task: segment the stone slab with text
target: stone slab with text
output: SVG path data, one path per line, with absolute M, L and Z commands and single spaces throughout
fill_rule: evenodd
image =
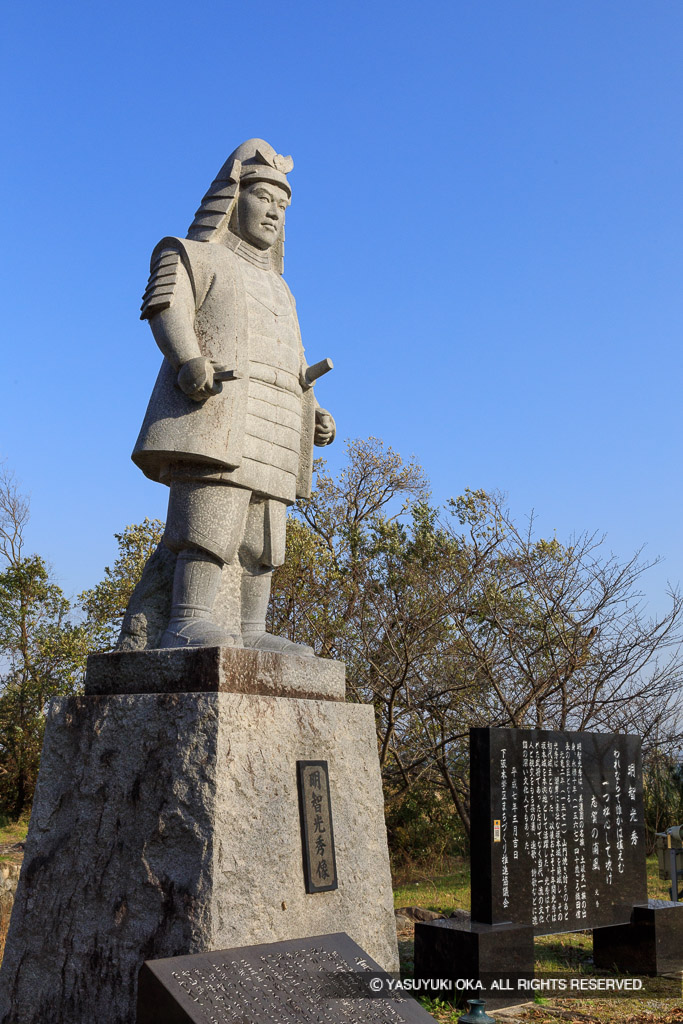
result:
M 137 1024 L 256 1024 L 358 1024 L 426 1024 L 434 1018 L 415 1001 L 388 989 L 389 976 L 345 932 L 145 962 L 141 970 L 138 989 Z
M 494 924 L 509 922 L 532 925 L 536 934 L 566 932 L 629 923 L 634 904 L 647 902 L 641 749 L 639 738 L 625 735 L 480 728 L 470 730 L 472 809 L 472 920 Z

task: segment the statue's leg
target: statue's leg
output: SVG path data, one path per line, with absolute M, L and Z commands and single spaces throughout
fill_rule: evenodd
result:
M 242 565 L 241 604 L 242 638 L 244 647 L 290 654 L 313 656 L 312 648 L 266 632 L 266 618 L 274 567 L 285 562 L 286 504 L 270 499 L 252 501 L 249 508 L 243 540 L 239 550 L 239 558 Z
M 134 651 L 158 647 L 160 640 L 170 616 L 172 586 L 176 562 L 176 557 L 163 543 L 159 544 L 146 563 L 140 580 L 133 591 L 127 606 L 117 644 L 116 650 Z
M 215 621 L 213 612 L 224 564 L 235 558 L 249 507 L 250 491 L 217 483 L 204 483 L 197 481 L 174 481 L 171 485 L 167 523 L 163 540 L 165 545 L 178 553 L 173 582 L 171 617 L 161 641 L 160 647 L 242 645 L 239 635 L 229 632 Z

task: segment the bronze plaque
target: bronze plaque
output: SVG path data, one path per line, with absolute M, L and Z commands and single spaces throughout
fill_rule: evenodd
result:
M 315 893 L 338 889 L 335 855 L 333 827 L 329 784 L 328 765 L 327 761 L 297 761 L 297 771 L 303 852 L 304 874 L 307 893 Z

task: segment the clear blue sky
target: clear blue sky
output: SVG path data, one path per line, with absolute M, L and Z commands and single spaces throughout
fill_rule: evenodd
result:
M 166 490 L 145 479 L 128 459 L 160 360 L 148 327 L 137 319 L 151 248 L 165 234 L 184 234 L 201 197 L 227 155 L 246 137 L 261 136 L 294 159 L 294 202 L 288 214 L 286 277 L 295 294 L 309 360 L 332 356 L 336 369 L 319 384 L 319 398 L 336 415 L 340 438 L 373 434 L 424 463 L 439 502 L 469 487 L 502 488 L 520 516 L 534 507 L 546 532 L 607 531 L 609 546 L 624 559 L 642 544 L 667 560 L 647 584 L 653 607 L 660 607 L 666 578 L 683 578 L 680 343 L 683 314 L 682 207 L 683 6 L 679 0 L 455 0 L 404 5 L 382 0 L 239 4 L 206 1 L 66 2 L 8 6 L 2 23 L 3 130 L 3 374 L 0 449 L 33 501 L 29 545 L 49 559 L 68 593 L 95 583 L 115 554 L 114 532 L 146 515 L 164 517 Z M 328 450 L 333 466 L 341 463 L 342 444 Z

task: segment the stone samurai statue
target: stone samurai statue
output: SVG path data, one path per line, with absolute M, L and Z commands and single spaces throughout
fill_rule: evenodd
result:
M 132 458 L 147 477 L 170 486 L 169 507 L 163 545 L 175 554 L 170 617 L 157 647 L 232 645 L 286 653 L 313 654 L 311 649 L 265 632 L 265 623 L 273 569 L 285 561 L 286 507 L 311 492 L 312 445 L 325 446 L 334 441 L 335 425 L 331 415 L 316 404 L 312 384 L 333 365 L 327 359 L 310 367 L 305 360 L 293 297 L 283 279 L 284 221 L 292 192 L 287 177 L 294 163 L 258 138 L 241 144 L 226 161 L 203 200 L 185 239 L 166 237 L 153 250 L 149 282 L 143 298 L 141 318 L 147 320 L 164 358 Z M 214 610 L 225 565 L 239 571 L 239 624 L 228 630 Z

